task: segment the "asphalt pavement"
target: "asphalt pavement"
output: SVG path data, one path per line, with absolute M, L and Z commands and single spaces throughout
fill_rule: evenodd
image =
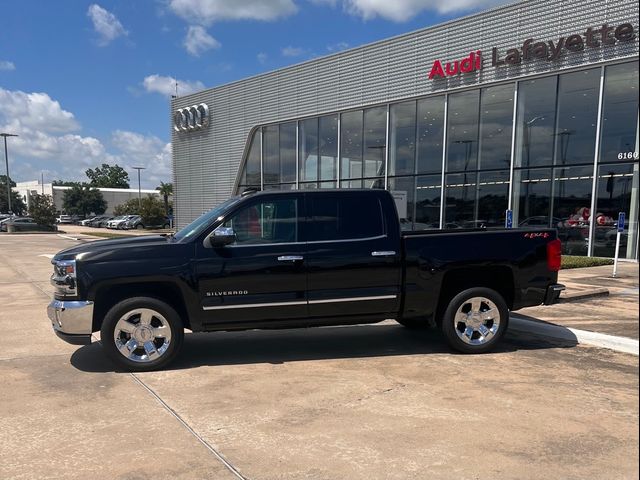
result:
M 200 334 L 187 334 L 181 357 L 169 370 L 135 375 L 115 370 L 97 342 L 80 348 L 66 344 L 53 334 L 45 309 L 50 297 L 50 255 L 77 242 L 57 235 L 0 235 L 0 379 L 0 479 L 9 479 L 305 479 L 629 479 L 638 477 L 638 356 L 516 330 L 510 331 L 495 353 L 471 356 L 452 353 L 436 331 L 412 332 L 390 321 L 375 325 L 293 330 Z M 550 317 L 576 326 L 625 334 L 638 327 L 637 287 L 611 283 L 610 300 L 618 300 L 635 313 L 617 327 L 594 320 L 620 317 L 617 304 L 572 302 L 518 312 L 539 323 Z M 566 314 L 557 313 L 567 304 Z

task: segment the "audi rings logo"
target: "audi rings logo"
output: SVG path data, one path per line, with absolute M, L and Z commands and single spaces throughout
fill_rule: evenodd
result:
M 209 109 L 207 105 L 203 103 L 200 104 L 176 110 L 174 114 L 174 130 L 177 132 L 187 132 L 201 130 L 207 127 L 209 123 Z

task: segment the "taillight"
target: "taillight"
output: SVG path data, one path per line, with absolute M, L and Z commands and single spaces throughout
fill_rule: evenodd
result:
M 559 271 L 561 267 L 561 241 L 558 239 L 550 241 L 547 245 L 547 263 L 549 271 Z

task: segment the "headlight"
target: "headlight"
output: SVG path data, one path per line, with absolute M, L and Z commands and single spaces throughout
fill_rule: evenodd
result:
M 61 261 L 52 261 L 54 268 L 54 272 L 51 278 L 51 283 L 56 289 L 55 294 L 59 296 L 74 296 L 77 294 L 76 287 L 76 260 L 63 260 Z

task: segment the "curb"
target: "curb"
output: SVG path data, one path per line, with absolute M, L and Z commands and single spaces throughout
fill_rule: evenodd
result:
M 590 298 L 596 297 L 609 296 L 610 292 L 607 288 L 596 288 L 590 290 L 571 293 L 561 295 L 558 299 L 558 303 L 577 301 Z
M 514 330 L 562 340 L 574 342 L 613 350 L 619 352 L 631 354 L 639 356 L 639 341 L 633 339 L 565 327 L 540 321 L 527 320 L 511 314 L 509 328 Z

